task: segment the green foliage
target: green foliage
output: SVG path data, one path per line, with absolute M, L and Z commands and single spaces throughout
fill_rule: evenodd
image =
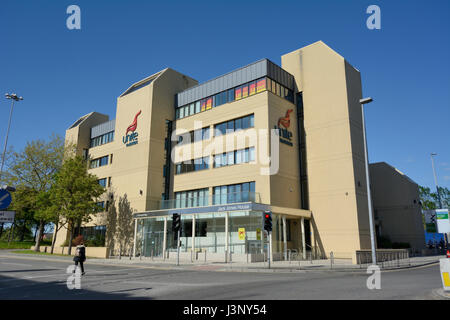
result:
M 419 186 L 420 199 L 422 203 L 422 208 L 426 210 L 433 210 L 439 208 L 439 200 L 437 192 L 431 192 L 431 188 Z M 439 193 L 441 200 L 443 208 L 448 208 L 450 204 L 450 190 L 445 187 L 439 187 Z
M 11 241 L 8 246 L 8 241 L 3 240 L 1 241 L 0 242 L 0 249 L 30 249 L 30 247 L 34 245 L 34 241 Z
M 51 212 L 60 212 L 71 224 L 71 229 L 76 222 L 89 222 L 91 219 L 91 215 L 97 213 L 101 210 L 94 200 L 106 191 L 97 181 L 97 177 L 87 172 L 87 166 L 85 161 L 79 155 L 65 160 L 60 170 L 56 175 L 55 183 L 52 187 L 50 196 L 50 200 L 54 208 Z

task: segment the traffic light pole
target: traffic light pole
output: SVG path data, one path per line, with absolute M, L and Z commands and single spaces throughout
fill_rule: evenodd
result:
M 180 248 L 180 228 L 177 233 L 178 234 L 177 239 L 177 266 L 179 266 L 179 262 Z
M 268 266 L 269 270 L 271 267 L 271 263 L 272 257 L 271 258 L 272 252 L 272 238 L 271 236 L 272 232 L 268 232 L 269 241 L 268 252 Z

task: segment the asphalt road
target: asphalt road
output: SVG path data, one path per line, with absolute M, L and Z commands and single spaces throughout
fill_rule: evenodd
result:
M 86 264 L 86 275 L 81 278 L 81 289 L 68 289 L 66 283 L 68 276 L 66 269 L 69 265 L 69 261 L 48 261 L 10 257 L 0 257 L 0 300 L 11 299 L 189 299 L 203 299 L 210 300 L 233 299 L 366 299 L 434 299 L 433 289 L 442 288 L 438 265 L 434 265 L 410 269 L 381 272 L 381 290 L 368 290 L 366 284 L 368 275 L 363 273 L 345 272 L 306 272 L 278 273 L 224 272 L 209 271 L 199 265 L 198 270 L 168 270 L 137 267 Z

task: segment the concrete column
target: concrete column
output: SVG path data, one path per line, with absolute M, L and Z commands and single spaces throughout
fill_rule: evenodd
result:
M 315 252 L 315 235 L 312 221 L 312 217 L 309 221 L 310 225 L 311 242 L 311 248 L 312 246 L 311 251 L 312 253 Z
M 192 217 L 192 233 L 191 254 L 191 261 L 193 261 L 195 257 L 195 214 L 193 214 Z
M 283 230 L 283 242 L 284 258 L 285 262 L 288 258 L 287 257 L 287 239 L 286 222 L 286 217 L 284 216 L 282 216 Z
M 134 237 L 133 248 L 133 257 L 136 257 L 136 247 L 137 231 L 137 220 L 139 219 L 135 219 Z
M 164 226 L 163 247 L 163 258 L 165 261 L 166 255 L 167 239 L 167 217 L 164 217 Z
M 306 248 L 305 231 L 304 223 L 304 219 L 302 216 L 301 221 L 301 229 L 302 247 L 302 251 L 303 259 L 306 259 Z
M 228 212 L 225 212 L 225 262 L 228 262 L 228 252 L 229 242 L 228 225 Z

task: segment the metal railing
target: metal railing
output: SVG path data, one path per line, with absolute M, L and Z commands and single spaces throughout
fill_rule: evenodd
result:
M 203 207 L 213 205 L 231 204 L 236 203 L 249 202 L 253 202 L 260 203 L 261 201 L 260 193 L 254 192 L 246 191 L 244 192 L 239 192 L 223 194 L 218 194 L 210 195 L 202 197 L 189 197 L 176 199 L 162 200 L 159 201 L 159 209 L 191 208 L 192 207 Z

